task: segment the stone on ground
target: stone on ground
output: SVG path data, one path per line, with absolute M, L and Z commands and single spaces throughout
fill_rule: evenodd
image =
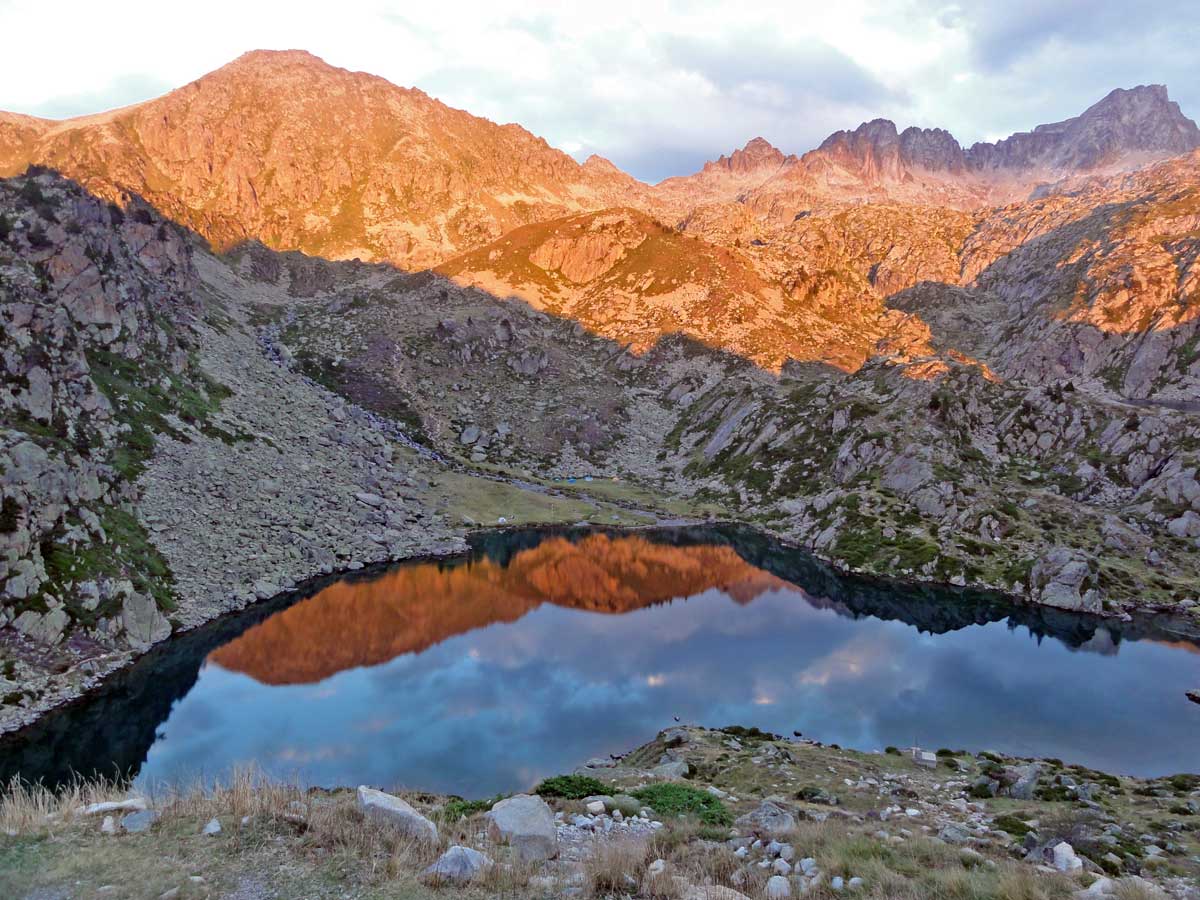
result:
M 436 825 L 401 798 L 364 786 L 358 786 L 357 797 L 359 809 L 369 818 L 388 825 L 417 840 L 429 843 L 436 843 L 438 839 L 438 831 Z
M 553 814 L 548 805 L 540 797 L 522 794 L 497 802 L 486 816 L 488 823 L 488 834 L 491 840 L 497 843 L 507 843 L 513 848 L 518 858 L 524 862 L 534 862 L 555 858 L 558 853 L 557 832 Z
M 158 820 L 159 814 L 155 811 L 147 809 L 138 811 L 124 816 L 121 820 L 121 826 L 128 833 L 138 833 L 146 831 Z
M 766 888 L 766 897 L 770 900 L 782 900 L 791 896 L 791 888 L 788 879 L 781 875 L 774 875 L 767 881 Z
M 795 829 L 796 825 L 796 818 L 791 813 L 772 801 L 764 801 L 757 809 L 738 818 L 735 822 L 735 826 L 742 830 L 762 834 L 768 836 L 782 836 Z
M 493 862 L 488 855 L 474 849 L 459 845 L 454 845 L 441 855 L 438 860 L 424 870 L 421 877 L 428 882 L 438 884 L 443 883 L 464 884 L 469 882 L 492 866 Z

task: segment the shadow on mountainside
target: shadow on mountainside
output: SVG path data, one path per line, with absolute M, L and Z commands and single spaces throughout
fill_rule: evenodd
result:
M 1189 314 L 1195 298 L 1180 297 L 1184 275 L 1177 269 L 1190 261 L 1167 233 L 1139 243 L 1137 229 L 1153 212 L 1160 195 L 1150 191 L 1125 201 L 1100 204 L 1084 215 L 1021 242 L 987 262 L 966 286 L 936 281 L 921 281 L 884 298 L 886 307 L 919 317 L 930 330 L 932 347 L 939 353 L 966 352 L 991 366 L 999 375 L 1036 384 L 1071 378 L 1090 379 L 1105 399 L 1122 399 L 1184 412 L 1200 412 L 1200 403 L 1154 396 L 1181 379 L 1200 362 L 1200 315 Z M 976 232 L 964 245 L 964 275 L 973 264 L 968 253 Z M 1175 242 L 1195 241 L 1196 232 L 1184 228 Z M 1174 222 L 1164 214 L 1165 227 Z

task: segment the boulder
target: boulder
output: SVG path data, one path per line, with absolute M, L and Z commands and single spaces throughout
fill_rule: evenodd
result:
M 121 620 L 130 644 L 139 649 L 143 649 L 168 637 L 171 633 L 171 625 L 158 609 L 153 597 L 135 592 L 130 592 L 125 598 L 122 605 Z
M 720 885 L 690 885 L 683 895 L 683 900 L 751 900 L 746 895 L 731 888 Z
M 1176 537 L 1183 538 L 1200 537 L 1200 514 L 1189 510 L 1167 524 L 1167 530 Z
M 76 815 L 89 816 L 114 812 L 134 812 L 147 809 L 146 801 L 141 798 L 131 798 L 123 801 L 108 801 L 95 803 L 76 809 Z
M 1097 613 L 1102 611 L 1103 607 L 1099 593 L 1094 587 L 1096 578 L 1091 559 L 1084 552 L 1064 547 L 1055 547 L 1036 561 L 1031 573 L 1031 593 L 1036 601 L 1045 605 L 1068 610 Z
M 656 766 L 651 770 L 651 774 L 658 778 L 668 780 L 676 780 L 686 778 L 692 770 L 691 765 L 685 760 L 679 759 L 666 762 Z
M 64 630 L 69 623 L 69 617 L 66 611 L 61 607 L 42 614 L 31 610 L 24 611 L 13 623 L 13 627 L 20 632 L 30 638 L 41 643 L 52 645 L 59 643 L 62 638 Z
M 555 858 L 558 854 L 558 841 L 554 817 L 550 808 L 540 797 L 522 794 L 497 802 L 486 815 L 490 839 L 496 843 L 507 843 L 513 848 L 518 858 L 524 862 L 535 862 Z
M 433 823 L 401 798 L 364 786 L 359 786 L 357 790 L 358 807 L 367 818 L 394 827 L 399 831 L 421 842 L 436 843 L 438 839 L 438 829 Z
M 1005 781 L 1012 780 L 1005 790 L 1006 795 L 1014 799 L 1025 800 L 1032 799 L 1042 767 L 1036 763 L 1030 763 L 1025 765 L 1011 768 L 1005 772 Z
M 767 882 L 765 890 L 765 896 L 770 900 L 782 900 L 791 896 L 791 890 L 789 882 L 787 878 L 781 875 L 774 875 Z
M 1060 872 L 1073 872 L 1083 867 L 1083 862 L 1077 855 L 1072 845 L 1066 842 L 1060 842 L 1051 849 L 1053 866 Z
M 954 823 L 950 823 L 943 827 L 938 834 L 939 839 L 947 843 L 958 844 L 967 843 L 971 838 L 971 834 L 962 826 Z
M 794 815 L 773 801 L 768 800 L 763 802 L 758 808 L 738 818 L 734 825 L 743 831 L 756 833 L 772 837 L 782 836 L 795 829 L 797 823 Z
M 494 863 L 487 854 L 464 846 L 456 845 L 451 847 L 421 873 L 422 880 L 434 884 L 466 884 L 489 869 Z

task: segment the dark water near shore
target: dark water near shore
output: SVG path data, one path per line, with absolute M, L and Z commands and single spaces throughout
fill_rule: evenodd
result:
M 284 598 L 208 626 L 158 649 L 93 695 L 0 742 L 0 775 L 59 781 L 73 772 L 135 772 L 145 784 L 219 777 L 238 765 L 255 764 L 271 774 L 317 785 L 372 783 L 479 796 L 528 787 L 540 778 L 642 743 L 675 719 L 715 726 L 739 724 L 866 749 L 914 744 L 1058 757 L 1109 771 L 1151 776 L 1196 769 L 1200 756 L 1200 707 L 1185 700 L 1184 689 L 1200 685 L 1200 648 L 1164 622 L 1118 624 L 1009 602 L 976 592 L 914 587 L 839 576 L 820 563 L 745 529 L 693 528 L 634 533 L 546 530 L 487 535 L 460 561 L 410 564 L 329 583 L 304 599 Z

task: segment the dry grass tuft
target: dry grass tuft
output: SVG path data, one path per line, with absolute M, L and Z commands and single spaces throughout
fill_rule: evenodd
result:
M 1163 900 L 1164 892 L 1136 877 L 1126 877 L 1115 882 L 1113 897 L 1117 900 Z
M 93 803 L 124 800 L 131 796 L 128 783 L 122 780 L 77 780 L 58 790 L 50 790 L 38 784 L 31 784 L 14 777 L 0 792 L 0 831 L 19 834 L 29 834 L 55 830 L 56 827 L 70 823 L 79 809 Z
M 648 861 L 646 844 L 638 841 L 615 839 L 598 841 L 593 850 L 583 861 L 584 883 L 587 896 L 595 898 L 615 896 L 622 897 L 636 893 L 642 881 Z

